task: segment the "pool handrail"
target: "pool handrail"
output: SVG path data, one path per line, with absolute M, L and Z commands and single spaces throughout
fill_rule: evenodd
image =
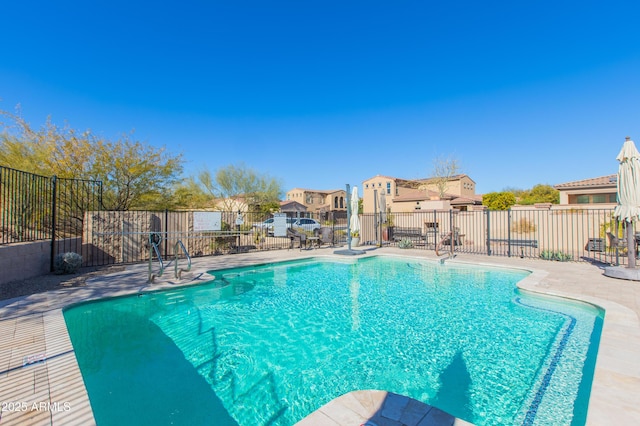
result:
M 174 264 L 175 272 L 175 279 L 181 279 L 181 273 L 184 269 L 179 269 L 178 264 L 178 260 L 179 248 L 181 248 L 186 257 L 188 263 L 187 268 L 183 271 L 187 272 L 191 270 L 191 258 L 186 248 L 181 240 L 178 240 L 174 246 L 175 266 Z
M 157 242 L 153 240 L 159 239 L 157 237 L 158 233 L 153 232 L 149 234 L 150 253 L 149 256 L 149 265 L 148 282 L 152 283 L 155 277 L 153 273 L 152 268 L 153 254 L 155 253 L 158 260 L 160 264 L 160 268 L 157 275 L 158 277 L 162 276 L 164 269 L 164 264 L 161 255 L 159 251 L 159 246 L 161 239 Z

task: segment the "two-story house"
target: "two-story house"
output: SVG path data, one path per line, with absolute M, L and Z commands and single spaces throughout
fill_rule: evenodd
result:
M 319 213 L 325 213 L 333 211 L 346 211 L 346 190 L 317 190 L 298 188 L 294 188 L 286 193 L 286 201 L 295 201 L 305 206 L 308 212 L 316 214 Z
M 374 213 L 374 200 L 378 210 L 380 210 L 380 194 L 384 194 L 385 210 L 393 212 L 408 212 L 429 209 L 442 209 L 457 208 L 461 210 L 466 210 L 471 206 L 482 204 L 481 196 L 475 194 L 475 183 L 468 175 L 460 174 L 449 178 L 444 186 L 445 194 L 440 198 L 440 189 L 436 178 L 410 180 L 381 175 L 377 175 L 364 181 L 362 187 L 363 213 Z

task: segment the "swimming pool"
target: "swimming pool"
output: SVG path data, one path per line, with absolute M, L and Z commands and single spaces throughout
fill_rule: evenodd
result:
M 217 279 L 205 285 L 87 303 L 66 309 L 65 319 L 98 424 L 241 424 L 291 425 L 335 397 L 356 389 L 381 389 L 413 397 L 476 424 L 584 424 L 603 313 L 589 305 L 532 296 L 516 290 L 515 284 L 529 273 L 523 271 L 378 256 L 340 261 L 314 259 L 211 272 Z

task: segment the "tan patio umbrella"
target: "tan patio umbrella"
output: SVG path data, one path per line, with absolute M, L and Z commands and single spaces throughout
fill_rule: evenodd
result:
M 620 220 L 626 222 L 628 255 L 628 268 L 636 268 L 635 255 L 635 240 L 633 223 L 640 217 L 640 154 L 631 138 L 627 137 L 620 152 L 616 158 L 620 162 L 619 166 L 617 182 L 617 198 L 618 204 L 615 208 L 614 212 L 614 216 Z

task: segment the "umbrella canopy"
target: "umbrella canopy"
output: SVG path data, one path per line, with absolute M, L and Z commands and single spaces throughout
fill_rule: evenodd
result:
M 351 203 L 350 232 L 359 232 L 360 228 L 360 225 L 358 213 L 358 207 L 359 203 L 358 194 L 358 189 L 354 186 L 352 190 Z
M 628 222 L 632 222 L 640 217 L 640 155 L 633 141 L 628 136 L 621 150 L 616 158 L 620 163 L 618 172 L 617 189 L 618 204 L 614 211 L 614 215 L 620 220 Z

